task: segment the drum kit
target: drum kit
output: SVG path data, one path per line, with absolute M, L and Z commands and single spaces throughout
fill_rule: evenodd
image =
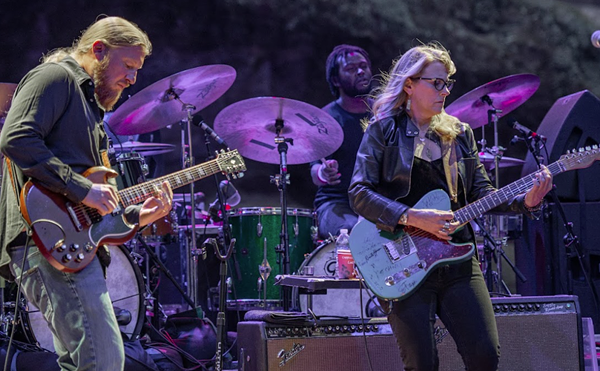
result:
M 343 131 L 339 124 L 324 111 L 304 102 L 278 97 L 258 97 L 237 102 L 223 109 L 214 119 L 214 130 L 205 125 L 207 146 L 209 137 L 238 151 L 242 156 L 263 163 L 279 165 L 279 173 L 271 176 L 271 183 L 276 185 L 280 193 L 280 207 L 248 207 L 224 211 L 224 223 L 216 229 L 224 235 L 222 251 L 235 239 L 234 250 L 223 256 L 230 256 L 227 285 L 233 284 L 235 297 L 218 307 L 245 311 L 253 309 L 281 308 L 285 310 L 306 308 L 289 308 L 294 293 L 274 284 L 275 275 L 304 272 L 306 267 L 314 267 L 313 275 L 331 278 L 335 277 L 335 250 L 333 240 L 326 241 L 315 249 L 315 223 L 312 210 L 287 208 L 288 165 L 304 164 L 329 156 L 343 143 Z M 163 79 L 145 88 L 124 102 L 108 119 L 108 127 L 115 135 L 130 136 L 129 140 L 112 144 L 115 154 L 113 167 L 119 174 L 118 187 L 125 188 L 145 182 L 148 174 L 144 157 L 162 155 L 175 151 L 176 147 L 170 144 L 140 142 L 134 137 L 181 123 L 181 166 L 185 169 L 194 165 L 190 125 L 198 112 L 218 99 L 234 82 L 237 73 L 232 67 L 225 65 L 209 65 L 186 70 Z M 517 108 L 535 92 L 539 85 L 539 77 L 532 75 L 513 75 L 486 84 L 462 96 L 447 107 L 446 112 L 483 131 L 480 158 L 487 170 L 496 174 L 494 181 L 498 182 L 498 169 L 522 165 L 522 160 L 502 156 L 504 150 L 498 144 L 498 118 Z M 132 337 L 139 335 L 144 317 L 149 282 L 144 283 L 138 262 L 140 258 L 134 244 L 122 246 L 110 246 L 114 260 L 108 272 L 109 292 L 116 308 L 129 313 L 131 319 L 121 328 Z M 197 245 L 196 224 L 197 197 L 181 197 L 181 203 L 190 203 L 189 226 L 177 226 L 180 217 L 174 213 L 139 233 L 139 240 L 151 248 L 165 243 L 166 236 L 175 238 L 186 251 L 186 273 L 180 284 L 187 287 L 188 305 L 199 306 L 197 259 L 205 252 L 206 242 L 200 249 Z M 358 290 L 332 290 L 313 303 L 315 312 L 331 315 L 353 316 L 360 315 L 361 309 L 351 308 L 350 302 L 358 302 Z M 52 348 L 51 336 L 39 322 L 39 315 L 34 308 L 29 308 L 26 330 L 46 348 Z M 1 84 L 0 89 L 0 126 L 4 121 L 16 84 Z M 506 226 L 515 220 L 489 217 L 481 228 L 489 228 L 495 237 L 506 237 Z M 485 140 L 485 127 L 491 125 L 494 131 L 494 145 L 489 149 Z M 188 195 L 198 195 L 191 183 Z M 499 247 L 494 239 L 492 253 Z
M 481 150 L 479 154 L 480 160 L 495 183 L 496 189 L 500 186 L 499 168 L 518 166 L 524 164 L 523 160 L 503 156 L 505 149 L 499 145 L 498 119 L 521 105 L 537 91 L 540 81 L 538 76 L 531 74 L 517 74 L 498 79 L 485 84 L 463 95 L 446 107 L 446 112 L 469 124 L 474 129 L 481 128 Z M 483 241 L 482 246 L 478 246 L 480 253 L 480 260 L 488 288 L 491 293 L 510 294 L 509 290 L 502 278 L 502 257 L 515 272 L 516 276 L 523 280 L 523 276 L 509 259 L 503 250 L 511 233 L 522 229 L 522 216 L 505 214 L 489 213 L 479 220 L 475 220 L 474 227 Z M 494 143 L 491 148 L 487 146 L 485 131 L 486 126 L 493 126 Z M 496 263 L 495 271 L 492 263 Z

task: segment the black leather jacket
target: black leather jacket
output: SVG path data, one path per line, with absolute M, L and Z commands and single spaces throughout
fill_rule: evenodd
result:
M 376 224 L 378 229 L 391 232 L 397 231 L 399 217 L 410 207 L 398 201 L 407 195 L 412 185 L 410 176 L 413 163 L 414 142 L 419 130 L 404 113 L 369 125 L 359 148 L 349 192 L 350 204 L 357 214 Z M 495 190 L 478 156 L 478 151 L 472 130 L 469 125 L 462 123 L 463 131 L 455 140 L 457 160 L 458 181 L 463 188 L 466 200 L 458 200 L 462 205 L 481 198 Z M 527 214 L 524 204 L 524 195 L 520 195 L 501 208 Z M 448 164 L 444 162 L 444 167 L 447 168 Z

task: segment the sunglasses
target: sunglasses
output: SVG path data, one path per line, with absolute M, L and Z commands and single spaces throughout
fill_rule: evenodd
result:
M 416 77 L 411 77 L 411 79 L 416 80 L 423 80 L 432 82 L 432 84 L 436 90 L 440 91 L 444 89 L 445 86 L 449 91 L 451 91 L 453 87 L 456 80 L 452 79 L 448 79 L 447 81 L 440 78 L 436 78 Z

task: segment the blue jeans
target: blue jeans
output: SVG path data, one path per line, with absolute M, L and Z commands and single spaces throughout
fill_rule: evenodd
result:
M 325 239 L 329 237 L 329 234 L 336 236 L 339 234 L 340 229 L 348 229 L 350 232 L 354 226 L 358 221 L 358 216 L 351 208 L 348 201 L 331 201 L 321 204 L 317 209 L 318 229 L 320 238 Z
M 64 273 L 51 266 L 34 245 L 29 250 L 22 279 L 22 291 L 29 302 L 39 308 L 53 335 L 55 349 L 58 355 L 58 362 L 62 370 L 75 371 L 123 371 L 125 358 L 123 343 L 112 305 L 101 265 L 97 257 L 84 269 L 75 273 Z M 10 249 L 12 272 L 16 278 L 20 276 L 23 256 L 25 251 L 24 247 Z
M 400 348 L 405 370 L 438 371 L 439 363 L 434 334 L 435 315 L 437 314 L 454 340 L 465 364 L 466 370 L 481 370 L 492 371 L 497 370 L 500 353 L 500 348 L 494 312 L 486 285 L 477 260 L 474 256 L 472 259 L 455 265 L 441 266 L 434 270 L 414 293 L 403 300 L 392 304 L 392 311 L 388 319 Z M 388 303 L 382 303 L 385 310 Z

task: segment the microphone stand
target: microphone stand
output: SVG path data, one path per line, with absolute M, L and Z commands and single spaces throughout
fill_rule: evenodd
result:
M 220 186 L 217 174 L 213 174 L 213 178 L 215 182 L 217 193 L 217 197 L 223 222 L 222 229 L 224 245 L 228 247 L 224 255 L 220 253 L 221 249 L 215 238 L 208 238 L 204 243 L 203 248 L 209 243 L 213 246 L 216 256 L 220 261 L 219 306 L 219 310 L 217 314 L 217 340 L 215 358 L 215 371 L 219 371 L 223 370 L 223 353 L 226 342 L 226 327 L 227 287 L 227 283 L 228 261 L 232 254 L 236 239 L 231 237 L 231 232 L 230 225 L 228 221 L 228 213 L 226 209 L 226 199 Z M 208 130 L 204 130 L 205 134 L 205 143 L 209 156 L 212 152 L 210 146 L 210 139 L 211 135 Z M 207 160 L 213 159 L 211 155 Z
M 284 126 L 284 121 L 281 117 L 281 112 L 282 108 L 280 105 L 280 111 L 278 117 L 275 121 L 275 125 L 276 133 L 275 142 L 278 146 L 278 150 L 280 155 L 280 174 L 271 177 L 271 182 L 276 184 L 280 192 L 281 216 L 281 221 L 282 229 L 280 235 L 280 244 L 276 247 L 276 252 L 282 255 L 282 261 L 280 260 L 282 269 L 280 271 L 285 275 L 290 273 L 289 237 L 288 231 L 287 210 L 287 185 L 290 184 L 289 179 L 289 175 L 287 172 L 287 157 L 288 143 L 293 144 L 293 139 L 280 136 Z M 283 286 L 282 290 L 283 311 L 290 311 L 291 297 L 291 287 Z M 265 285 L 264 290 L 267 289 Z
M 549 193 L 557 209 L 563 223 L 564 228 L 567 232 L 563 238 L 563 243 L 565 247 L 566 256 L 567 280 L 567 294 L 573 295 L 573 277 L 572 258 L 576 257 L 579 263 L 586 283 L 591 289 L 597 313 L 600 308 L 600 300 L 595 286 L 592 282 L 590 276 L 589 261 L 586 265 L 585 258 L 585 254 L 580 242 L 579 238 L 575 235 L 573 227 L 574 223 L 568 221 L 563 207 L 556 193 L 556 186 L 554 185 Z M 529 151 L 530 151 L 539 169 L 541 169 L 541 149 L 545 141 L 538 136 L 535 137 L 529 136 L 525 140 Z

